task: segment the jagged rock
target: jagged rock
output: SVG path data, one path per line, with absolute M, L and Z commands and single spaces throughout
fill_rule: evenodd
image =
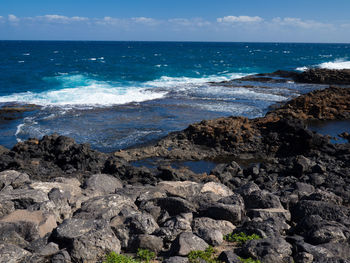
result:
M 172 244 L 171 248 L 171 252 L 173 255 L 186 256 L 192 251 L 199 250 L 205 250 L 208 246 L 208 244 L 203 240 L 197 236 L 189 232 L 184 232 L 179 235 Z
M 200 211 L 201 216 L 207 217 L 218 220 L 225 220 L 231 222 L 232 224 L 236 224 L 241 222 L 244 214 L 244 207 L 237 205 L 233 205 L 218 203 L 214 204 L 209 204 L 207 207 Z
M 110 194 L 115 193 L 116 189 L 122 188 L 123 186 L 122 182 L 118 179 L 114 177 L 104 174 L 95 174 L 91 176 L 85 181 L 85 189 L 102 193 L 103 194 Z
M 192 230 L 191 225 L 193 217 L 192 214 L 188 213 L 186 214 L 181 214 L 168 220 L 163 224 L 161 226 L 155 233 L 155 235 L 163 237 L 165 241 L 173 241 L 176 237 L 179 234 L 183 232 L 191 232 Z
M 55 254 L 60 251 L 59 250 L 59 249 L 58 245 L 52 242 L 49 243 L 43 248 L 39 251 L 38 252 L 39 255 L 44 256 L 50 256 Z
M 276 208 L 280 209 L 283 208 L 279 199 L 277 196 L 270 193 L 266 191 L 255 191 L 247 195 L 243 195 L 244 200 L 246 208 L 249 209 L 261 209 Z
M 278 238 L 268 238 L 248 241 L 248 242 L 244 244 L 243 248 L 243 252 L 246 256 L 258 259 L 265 263 L 276 263 L 293 262 L 291 257 L 292 253 L 292 246 L 288 243 L 282 238 L 276 237 Z
M 223 197 L 225 197 L 233 195 L 233 192 L 229 188 L 224 185 L 214 182 L 209 182 L 205 184 L 204 184 L 201 190 L 201 193 L 211 192 L 218 196 Z
M 136 234 L 152 234 L 155 230 L 159 228 L 158 224 L 152 216 L 146 213 L 134 212 L 136 213 L 129 214 L 125 219 L 123 223 L 123 224 L 127 226 L 130 232 Z
M 9 201 L 0 201 L 0 218 L 6 215 L 11 213 L 11 212 L 15 211 L 15 206 L 14 202 L 7 200 Z
M 51 263 L 71 263 L 71 258 L 69 254 L 66 250 L 62 250 L 60 251 L 54 255 L 51 259 Z
M 114 234 L 106 220 L 98 220 L 70 219 L 65 221 L 57 227 L 54 233 L 54 239 L 60 246 L 68 249 L 73 260 L 80 262 L 95 262 L 101 259 L 110 251 L 120 252 L 120 242 Z
M 4 187 L 4 186 L 8 186 L 10 185 L 15 189 L 31 182 L 30 181 L 28 174 L 18 172 L 14 170 L 8 170 L 6 171 L 0 172 L 0 189 Z
M 256 234 L 263 238 L 267 238 L 267 237 L 271 238 L 283 235 L 287 234 L 286 233 L 290 228 L 290 226 L 284 221 L 278 218 L 269 218 L 265 220 L 261 220 L 259 217 L 258 219 L 254 219 L 250 221 L 245 222 L 242 226 L 236 229 L 237 232 L 242 232 L 250 234 Z
M 142 234 L 134 237 L 129 246 L 129 247 L 132 252 L 136 252 L 137 248 L 148 249 L 148 250 L 156 252 L 157 255 L 162 249 L 163 247 L 163 242 L 162 238 L 152 235 L 146 235 Z
M 210 245 L 214 246 L 218 246 L 222 244 L 224 240 L 223 239 L 223 235 L 219 230 L 211 229 L 199 228 L 196 232 L 196 234 Z
M 289 211 L 282 208 L 272 208 L 268 209 L 252 209 L 247 212 L 247 216 L 251 217 L 249 218 L 254 218 L 258 217 L 264 220 L 269 218 L 273 218 L 290 221 L 291 219 L 291 214 Z
M 11 244 L 1 244 L 0 242 L 0 256 L 1 254 L 0 261 L 2 263 L 14 263 L 21 262 L 25 257 L 30 255 L 30 252 L 27 251 L 15 245 Z
M 230 233 L 236 228 L 231 222 L 223 220 L 215 220 L 211 218 L 205 217 L 199 217 L 194 219 L 192 224 L 193 232 L 197 234 L 200 229 L 216 230 L 221 232 L 222 236 Z
M 30 206 L 34 204 L 43 202 L 48 201 L 48 195 L 43 192 L 39 190 L 31 189 L 13 189 L 15 190 L 4 192 L 0 192 L 0 200 L 5 201 L 11 201 L 13 202 L 16 209 L 26 209 Z
M 82 203 L 81 209 L 76 213 L 74 217 L 79 218 L 85 218 L 106 219 L 110 219 L 113 217 L 118 215 L 121 210 L 125 207 L 129 207 L 137 210 L 137 208 L 133 201 L 129 197 L 119 194 L 111 194 L 109 195 L 101 196 L 92 198 Z
M 161 198 L 157 199 L 157 205 L 158 205 L 163 209 L 167 211 L 170 215 L 176 215 L 182 213 L 186 213 L 195 212 L 196 210 L 194 206 L 188 201 L 182 198 L 178 197 L 167 197 L 165 198 Z
M 0 223 L 32 223 L 37 230 L 39 236 L 42 237 L 51 232 L 57 226 L 55 218 L 52 214 L 44 214 L 40 211 L 39 211 L 38 211 L 16 210 L 10 214 L 0 219 Z

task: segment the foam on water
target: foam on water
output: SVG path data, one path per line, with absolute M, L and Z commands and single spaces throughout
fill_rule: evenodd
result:
M 350 61 L 338 60 L 337 60 L 333 62 L 328 62 L 322 63 L 318 66 L 321 68 L 330 69 L 350 69 Z
M 46 91 L 36 93 L 32 92 L 17 93 L 10 95 L 0 97 L 0 102 L 12 102 L 27 103 L 45 106 L 108 106 L 124 104 L 135 102 L 140 102 L 163 98 L 166 94 L 166 92 L 154 92 L 149 90 L 149 89 L 137 87 L 129 87 L 115 86 L 111 83 L 103 81 L 99 81 L 80 75 L 63 75 L 53 78 L 47 78 L 46 81 L 51 82 L 58 82 L 59 84 L 58 89 Z
M 345 69 L 350 69 L 350 61 L 348 61 L 341 59 L 342 60 L 337 60 L 328 62 L 324 62 L 319 64 L 315 66 L 307 67 L 309 66 L 297 67 L 296 70 L 301 71 L 305 71 L 309 69 L 310 68 L 315 68 L 332 69 L 338 70 Z

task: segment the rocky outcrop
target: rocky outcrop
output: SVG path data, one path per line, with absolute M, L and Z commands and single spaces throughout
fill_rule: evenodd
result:
M 17 144 L 13 149 L 0 152 L 0 262 L 101 262 L 107 253 L 113 251 L 120 253 L 135 253 L 138 248 L 145 248 L 156 252 L 158 259 L 167 262 L 188 262 L 187 256 L 194 250 L 204 250 L 210 245 L 215 247 L 221 252 L 220 259 L 226 262 L 236 262 L 240 258 L 250 258 L 266 262 L 348 262 L 350 258 L 350 144 L 331 144 L 328 138 L 310 131 L 298 117 L 302 112 L 307 120 L 313 118 L 308 105 L 319 106 L 321 114 L 316 118 L 347 118 L 348 102 L 340 99 L 346 96 L 348 90 L 335 88 L 311 93 L 289 104 L 287 112 L 283 107 L 265 117 L 250 120 L 242 117 L 229 117 L 193 124 L 183 131 L 171 134 L 153 145 L 121 151 L 114 154 L 103 154 L 90 149 L 88 145 L 78 145 L 71 138 L 55 135 L 47 136 L 40 140 L 33 139 Z M 221 162 L 208 173 L 199 174 L 189 170 L 172 166 L 172 162 L 179 160 L 204 160 L 209 159 Z M 224 236 L 233 232 L 258 235 L 259 239 L 229 243 Z M 154 168 L 135 167 L 131 161 L 148 157 L 154 158 Z
M 292 118 L 304 120 L 342 120 L 350 118 L 350 89 L 348 88 L 331 87 L 326 89 L 313 91 L 313 92 L 303 95 L 291 100 L 281 107 L 273 111 L 268 113 L 267 116 L 277 116 L 280 118 Z
M 349 85 L 350 83 L 350 70 L 348 69 L 337 70 L 325 69 L 315 68 L 313 69 L 309 69 L 301 73 L 294 76 L 294 80 L 301 83 L 305 83 L 326 84 L 338 84 Z

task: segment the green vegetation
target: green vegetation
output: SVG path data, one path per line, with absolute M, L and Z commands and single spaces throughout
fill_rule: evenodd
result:
M 222 263 L 216 258 L 215 253 L 216 252 L 215 249 L 211 246 L 210 246 L 204 251 L 199 250 L 195 251 L 191 251 L 188 256 L 189 262 L 192 263 L 200 263 L 202 259 L 203 260 L 208 263 Z
M 239 233 L 231 233 L 224 236 L 224 240 L 228 241 L 229 242 L 235 242 L 239 244 L 240 246 L 247 242 L 247 241 L 252 240 L 258 239 L 262 238 L 258 235 L 257 234 L 247 235 L 245 233 L 241 232 Z
M 106 256 L 106 260 L 102 263 L 139 263 L 139 262 L 131 257 L 115 253 L 116 252 L 111 252 Z
M 145 262 L 143 263 L 148 263 L 152 260 L 156 258 L 156 254 L 153 252 L 146 249 L 138 249 L 137 255 L 137 259 L 135 259 L 132 257 L 124 255 L 118 254 L 114 252 L 109 253 L 106 257 L 105 261 L 102 262 L 104 263 L 140 263 Z
M 244 259 L 240 257 L 239 256 L 239 260 L 244 263 L 261 263 L 261 261 L 259 260 L 255 260 L 251 258 Z
M 147 249 L 141 249 L 139 248 L 137 252 L 137 257 L 142 261 L 140 262 L 144 262 L 148 263 L 152 260 L 156 258 L 156 253 Z

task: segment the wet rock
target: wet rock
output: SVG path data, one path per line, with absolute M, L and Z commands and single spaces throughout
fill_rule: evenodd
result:
M 248 257 L 255 258 L 267 263 L 292 262 L 292 257 L 291 259 L 292 251 L 292 246 L 288 243 L 282 238 L 264 238 L 266 239 L 252 240 L 247 242 L 243 247 L 243 253 Z
M 192 251 L 199 250 L 205 250 L 208 246 L 208 245 L 204 240 L 193 234 L 189 232 L 184 232 L 179 235 L 172 244 L 171 249 L 171 251 L 173 255 L 186 256 Z

